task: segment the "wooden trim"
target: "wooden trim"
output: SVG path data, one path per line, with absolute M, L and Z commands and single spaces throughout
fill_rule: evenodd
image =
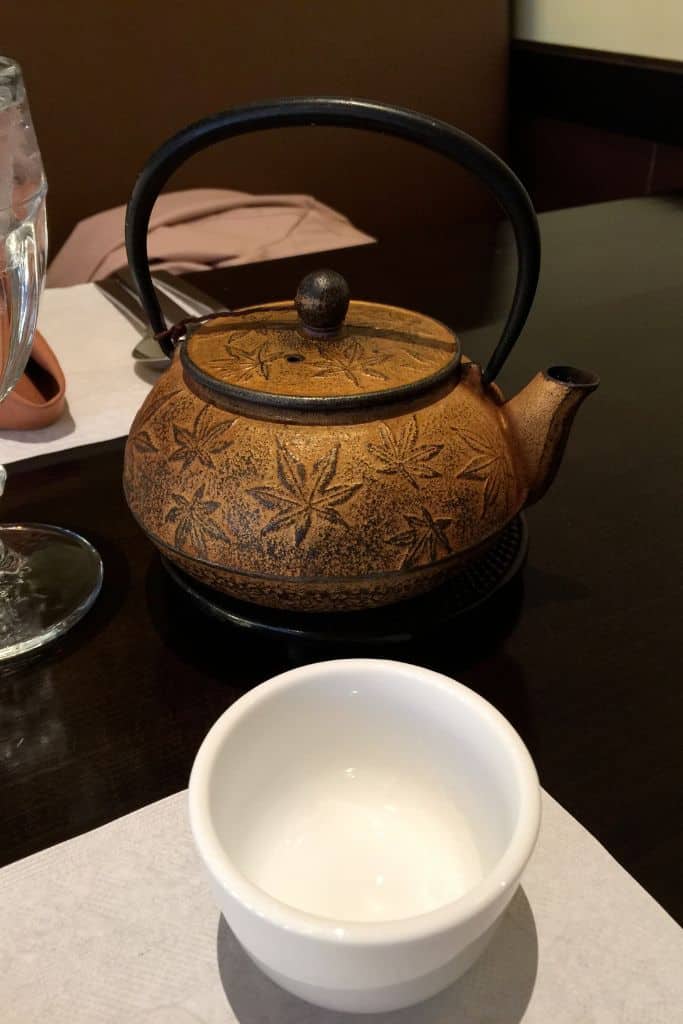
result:
M 683 63 L 641 57 L 524 41 L 514 41 L 511 49 L 510 72 L 510 89 L 513 118 L 535 116 L 542 116 L 581 123 L 604 130 L 677 145 L 683 145 Z

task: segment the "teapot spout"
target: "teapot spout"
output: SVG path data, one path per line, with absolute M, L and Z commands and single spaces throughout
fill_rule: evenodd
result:
M 520 468 L 527 491 L 526 505 L 533 504 L 544 495 L 553 481 L 562 458 L 571 426 L 578 407 L 599 385 L 599 377 L 594 373 L 567 366 L 554 366 L 537 374 L 524 389 L 504 404 L 503 408 L 511 435 L 511 441 L 521 460 Z

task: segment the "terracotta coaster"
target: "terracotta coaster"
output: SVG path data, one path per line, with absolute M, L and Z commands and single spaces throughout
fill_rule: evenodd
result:
M 36 332 L 30 357 L 25 371 L 14 389 L 0 404 L 0 429 L 32 430 L 47 427 L 60 417 L 65 407 L 65 378 L 55 355 L 42 335 Z

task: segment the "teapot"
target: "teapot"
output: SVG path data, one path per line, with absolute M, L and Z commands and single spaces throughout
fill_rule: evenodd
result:
M 599 385 L 595 374 L 559 365 L 539 372 L 523 390 L 507 401 L 494 381 L 525 323 L 536 289 L 540 264 L 539 230 L 531 201 L 514 173 L 490 150 L 458 129 L 430 117 L 382 103 L 340 98 L 294 98 L 233 109 L 193 124 L 165 143 L 148 161 L 134 187 L 125 222 L 129 264 L 151 324 L 171 362 L 135 417 L 125 448 L 124 491 L 134 518 L 164 556 L 198 581 L 234 597 L 264 606 L 308 612 L 358 610 L 409 599 L 442 583 L 487 549 L 522 509 L 542 497 L 554 478 L 577 406 Z M 459 339 L 449 327 L 420 312 L 352 299 L 342 276 L 324 268 L 305 277 L 293 298 L 214 314 L 166 327 L 151 279 L 146 242 L 150 213 L 159 191 L 183 161 L 208 145 L 257 130 L 308 125 L 356 127 L 412 141 L 455 161 L 479 177 L 492 191 L 512 222 L 518 259 L 516 287 L 503 333 L 485 369 L 462 354 Z

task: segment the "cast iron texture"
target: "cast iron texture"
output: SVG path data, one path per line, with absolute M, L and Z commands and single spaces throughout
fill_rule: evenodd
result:
M 300 283 L 295 299 L 295 306 L 305 330 L 313 336 L 325 336 L 336 333 L 342 325 L 347 312 L 350 299 L 350 292 L 348 284 L 341 274 L 333 270 L 322 269 L 307 274 Z
M 351 304 L 346 322 L 334 332 L 312 331 L 301 322 L 295 304 L 284 302 L 249 308 L 186 325 L 186 340 L 179 348 L 187 384 L 210 403 L 238 411 L 246 404 L 252 415 L 269 417 L 274 413 L 283 419 L 295 412 L 320 412 L 331 422 L 330 414 L 340 411 L 378 410 L 381 405 L 415 399 L 452 378 L 460 367 L 461 352 L 458 338 L 443 324 L 413 311 L 358 301 Z
M 515 451 L 508 445 L 497 390 L 483 386 L 479 367 L 465 362 L 460 379 L 416 408 L 400 403 L 376 417 L 350 412 L 330 423 L 321 414 L 292 423 L 211 405 L 185 383 L 180 359 L 176 357 L 135 418 L 126 447 L 124 485 L 130 509 L 161 552 L 194 577 L 219 590 L 259 604 L 308 611 L 361 609 L 412 597 L 442 583 L 484 547 L 519 511 L 527 497 Z

